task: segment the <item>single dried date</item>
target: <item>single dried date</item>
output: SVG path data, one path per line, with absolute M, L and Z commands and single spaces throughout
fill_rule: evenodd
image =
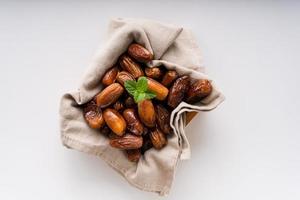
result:
M 153 92 L 157 95 L 156 96 L 155 98 L 162 101 L 162 100 L 166 99 L 167 95 L 168 95 L 169 91 L 165 86 L 161 84 L 157 81 L 151 78 L 147 77 L 148 90 Z
M 130 56 L 136 60 L 140 62 L 146 63 L 147 62 L 151 61 L 153 58 L 153 54 L 145 48 L 142 46 L 138 44 L 135 43 L 130 45 L 127 51 Z
M 167 134 L 171 134 L 172 133 L 172 129 L 170 125 L 170 115 L 169 111 L 162 105 L 160 104 L 156 106 L 156 118 L 157 124 L 163 133 Z
M 125 132 L 127 124 L 122 115 L 115 110 L 110 108 L 108 108 L 104 110 L 103 115 L 105 121 L 109 128 L 116 134 L 120 136 L 122 136 Z
M 164 86 L 169 87 L 172 83 L 178 76 L 178 73 L 174 70 L 169 70 L 171 71 L 167 71 L 163 77 L 162 81 L 161 82 Z
M 155 125 L 155 120 L 156 116 L 155 111 L 153 104 L 151 100 L 144 100 L 138 103 L 138 111 L 139 117 L 143 123 L 144 124 L 149 127 L 154 127 Z
M 91 101 L 87 103 L 83 109 L 84 117 L 90 127 L 95 129 L 99 129 L 105 125 L 105 123 L 102 114 L 101 110 L 98 107 L 94 101 Z
M 185 75 L 175 80 L 175 81 L 170 89 L 169 95 L 168 98 L 168 105 L 173 108 L 177 107 L 179 104 L 183 99 L 186 92 L 188 91 L 190 83 L 190 77 Z
M 135 80 L 134 76 L 130 74 L 131 73 L 124 71 L 120 71 L 122 72 L 119 72 L 116 78 L 119 83 L 124 86 L 125 86 L 125 82 L 128 80 Z
M 102 108 L 108 107 L 110 105 L 116 102 L 121 95 L 123 94 L 124 90 L 124 88 L 118 83 L 113 83 L 100 92 L 96 97 L 96 101 L 98 106 Z
M 110 85 L 115 82 L 117 76 L 119 71 L 119 68 L 117 66 L 113 66 L 115 67 L 110 68 L 104 75 L 102 79 L 102 83 L 105 87 L 106 86 Z
M 167 140 L 164 134 L 157 128 L 153 130 L 150 133 L 150 138 L 155 149 L 160 149 L 164 147 L 167 143 Z
M 127 55 L 123 55 L 123 57 L 122 55 L 119 61 L 120 65 L 121 66 L 123 70 L 127 71 L 135 78 L 137 78 L 144 75 L 144 73 L 139 64 L 134 61 Z
M 132 134 L 127 133 L 122 137 L 110 139 L 110 145 L 113 147 L 121 149 L 127 149 L 125 150 L 132 149 L 137 149 L 141 147 L 143 143 L 143 138 L 140 136 L 136 136 Z
M 186 101 L 189 103 L 195 103 L 201 100 L 209 95 L 212 91 L 212 87 L 211 83 L 207 80 L 198 80 L 191 84 L 191 85 L 187 93 L 187 96 Z
M 136 135 L 142 135 L 144 131 L 144 127 L 143 125 L 138 118 L 134 109 L 128 108 L 123 111 L 123 116 L 127 123 L 127 129 L 132 133 Z
M 157 79 L 161 78 L 161 77 L 163 74 L 162 70 L 158 67 L 147 67 L 146 66 L 145 71 L 146 76 L 151 77 L 149 78 Z

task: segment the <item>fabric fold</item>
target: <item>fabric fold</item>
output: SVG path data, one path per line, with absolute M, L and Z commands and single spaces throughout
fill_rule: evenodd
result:
M 116 29 L 120 28 L 120 26 L 133 25 L 131 26 L 138 27 L 142 27 L 146 34 L 150 44 L 152 44 L 150 46 L 142 40 L 136 40 L 136 42 L 141 44 L 143 45 L 154 53 L 154 59 L 160 59 L 162 56 L 167 50 L 174 42 L 180 34 L 182 32 L 183 28 L 172 25 L 167 24 L 163 24 L 159 22 L 154 21 L 145 19 L 134 19 L 126 18 L 128 19 L 121 18 L 117 18 L 112 21 L 109 26 L 110 28 L 109 27 L 110 32 L 112 32 Z

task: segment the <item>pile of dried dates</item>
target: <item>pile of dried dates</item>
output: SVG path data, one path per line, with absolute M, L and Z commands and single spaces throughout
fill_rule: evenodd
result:
M 195 103 L 208 96 L 212 90 L 212 86 L 208 80 L 192 80 L 189 76 L 185 75 L 180 76 L 175 70 L 167 70 L 164 66 L 154 67 L 146 67 L 145 64 L 153 59 L 153 55 L 149 51 L 139 44 L 134 43 L 129 46 L 126 53 L 121 56 L 116 64 L 106 72 L 102 78 L 102 83 L 105 88 L 89 102 L 83 106 L 83 111 L 85 120 L 91 128 L 98 129 L 109 138 L 110 144 L 113 147 L 125 150 L 129 161 L 137 162 L 144 153 L 151 148 L 160 149 L 164 147 L 167 143 L 167 137 L 172 134 L 172 129 L 170 126 L 170 114 L 174 108 L 178 106 L 180 102 L 184 101 L 191 104 Z

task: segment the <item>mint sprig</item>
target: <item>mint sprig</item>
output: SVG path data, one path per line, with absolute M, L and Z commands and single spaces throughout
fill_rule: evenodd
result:
M 141 77 L 137 80 L 139 81 L 129 80 L 125 81 L 125 88 L 130 95 L 132 95 L 136 103 L 146 99 L 151 99 L 157 96 L 156 95 L 156 94 L 151 91 L 148 90 L 148 85 L 146 77 Z

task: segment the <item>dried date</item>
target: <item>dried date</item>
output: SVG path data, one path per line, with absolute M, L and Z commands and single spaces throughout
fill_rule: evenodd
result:
M 141 147 L 143 143 L 143 138 L 140 136 L 136 136 L 132 134 L 126 133 L 123 137 L 115 138 L 114 138 L 110 140 L 110 144 L 111 146 L 116 148 L 128 150 L 129 149 L 137 149 Z
M 115 110 L 110 108 L 108 108 L 104 110 L 103 115 L 105 121 L 109 128 L 116 134 L 120 136 L 122 136 L 125 132 L 127 124 L 122 115 Z
M 170 89 L 169 95 L 168 98 L 168 105 L 173 108 L 177 107 L 179 104 L 183 99 L 185 94 L 189 88 L 190 80 L 189 76 L 183 76 L 179 78 L 175 80 L 175 81 Z

